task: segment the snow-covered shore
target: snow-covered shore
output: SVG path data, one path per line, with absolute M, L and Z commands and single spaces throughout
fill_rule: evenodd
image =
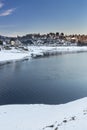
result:
M 70 53 L 83 52 L 87 52 L 87 47 L 83 46 L 85 47 L 71 46 L 66 46 L 56 47 L 42 46 L 28 46 L 28 51 L 24 51 L 19 49 L 15 49 L 13 48 L 10 50 L 1 50 L 0 53 L 0 64 L 1 64 L 9 62 L 21 60 L 28 59 L 32 57 L 36 58 L 37 57 L 42 57 L 52 55 L 61 54 Z
M 0 51 L 0 64 L 4 64 L 10 62 L 12 62 L 15 61 L 13 62 L 27 59 L 31 58 L 30 57 L 30 56 L 28 52 L 27 53 L 19 50 L 13 49 L 11 50 L 4 50 Z
M 42 56 L 46 56 L 60 54 L 70 53 L 83 52 L 87 52 L 87 46 L 82 47 L 78 46 L 59 46 L 61 47 L 57 46 L 59 47 L 44 46 L 29 46 L 28 48 L 30 53 L 33 57 L 37 57 L 40 56 L 38 57 Z
M 0 106 L 0 129 L 3 130 L 87 130 L 87 98 L 84 98 L 79 100 L 65 104 L 59 105 L 24 105 L 10 105 Z

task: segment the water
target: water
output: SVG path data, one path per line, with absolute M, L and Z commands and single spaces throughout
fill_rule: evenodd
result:
M 37 59 L 34 59 L 30 61 L 19 62 L 5 65 L 4 66 L 0 66 L 0 105 L 7 104 L 39 104 L 37 103 L 46 104 L 59 104 L 64 103 L 87 96 L 87 53 L 79 53 L 77 54 L 70 54 L 55 56 Z

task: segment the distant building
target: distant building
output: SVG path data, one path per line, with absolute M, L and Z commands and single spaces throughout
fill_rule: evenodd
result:
M 18 40 L 13 40 L 10 42 L 12 46 L 19 46 L 23 44 L 17 39 Z
M 10 42 L 13 47 L 15 45 L 15 41 L 12 41 Z
M 16 46 L 21 45 L 23 44 L 19 41 L 21 40 L 16 39 L 18 40 L 15 40 L 15 45 L 18 45 Z
M 7 44 L 4 40 L 3 43 L 4 46 Z

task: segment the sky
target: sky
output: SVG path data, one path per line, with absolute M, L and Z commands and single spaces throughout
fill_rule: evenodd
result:
M 0 35 L 10 36 L 25 35 L 31 33 L 40 33 L 42 34 L 52 32 L 63 32 L 66 34 L 87 34 L 87 0 L 2 0 L 2 1 L 0 0 Z

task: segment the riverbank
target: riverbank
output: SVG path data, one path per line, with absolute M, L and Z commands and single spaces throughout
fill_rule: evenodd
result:
M 30 59 L 31 57 L 34 58 L 47 56 L 60 54 L 71 53 L 86 52 L 87 52 L 87 47 L 83 46 L 85 47 L 71 46 L 65 46 L 57 47 L 41 46 L 28 46 L 28 51 L 20 50 L 21 49 L 16 49 L 12 48 L 11 50 L 1 50 L 0 53 L 0 65 L 3 64 L 10 62 L 20 61 L 21 60 Z
M 29 46 L 28 48 L 31 56 L 34 57 L 34 58 L 47 56 L 60 54 L 73 53 L 87 52 L 87 47 L 86 46 L 82 47 L 78 46 L 60 46 L 56 47 L 46 46 Z
M 30 56 L 28 52 L 21 51 L 13 48 L 12 50 L 1 50 L 0 53 L 0 65 L 2 65 L 8 63 L 19 61 L 26 60 L 30 58 Z
M 87 103 L 87 98 L 84 98 L 79 100 L 65 104 L 59 105 L 24 105 L 12 105 L 0 106 L 0 129 L 3 130 L 78 130 L 87 130 L 87 108 L 86 101 Z

